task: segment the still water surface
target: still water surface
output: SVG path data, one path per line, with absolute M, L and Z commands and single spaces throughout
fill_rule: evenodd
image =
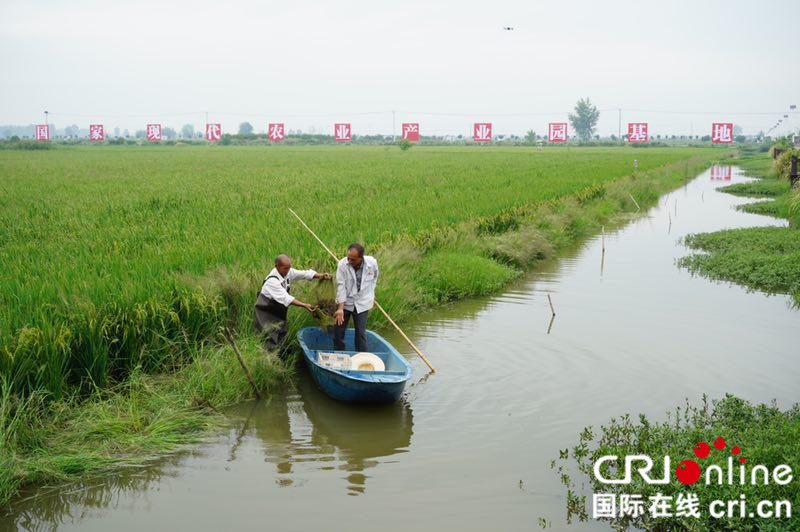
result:
M 754 402 L 776 399 L 782 408 L 800 400 L 800 317 L 787 296 L 771 296 L 692 276 L 674 265 L 676 259 L 689 253 L 678 241 L 687 233 L 757 225 L 783 225 L 783 221 L 736 211 L 733 206 L 749 201 L 713 191 L 720 185 L 748 180 L 735 169 L 731 181 L 715 179 L 726 172 L 706 172 L 663 199 L 643 217 L 605 236 L 606 253 L 602 265 L 600 236 L 544 266 L 498 296 L 462 302 L 422 315 L 406 329 L 439 370 L 427 379 L 424 365 L 391 333 L 385 336 L 408 354 L 415 370 L 413 383 L 400 403 L 380 408 L 351 407 L 334 402 L 318 391 L 303 371 L 297 389 L 264 401 L 239 405 L 229 411 L 231 426 L 227 433 L 194 450 L 157 461 L 151 465 L 40 493 L 16 504 L 0 525 L 39 529 L 131 531 L 173 529 L 210 530 L 536 530 L 541 516 L 557 530 L 566 527 L 565 489 L 548 465 L 561 449 L 574 445 L 583 426 L 600 424 L 627 411 L 661 417 L 685 398 L 698 403 L 703 392 L 717 398 L 729 391 Z M 603 528 L 599 523 L 574 523 L 570 529 Z M 557 315 L 552 322 L 546 295 L 551 294 Z

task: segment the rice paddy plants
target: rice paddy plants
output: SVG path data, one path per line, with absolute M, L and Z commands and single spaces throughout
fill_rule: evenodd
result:
M 320 327 L 326 330 L 335 324 L 334 315 L 338 307 L 336 303 L 336 287 L 335 282 L 332 278 L 331 280 L 325 280 L 315 283 L 311 291 L 312 295 L 311 299 L 315 308 L 314 317 Z
M 234 314 L 250 315 L 251 300 L 276 253 L 288 252 L 299 266 L 331 267 L 311 237 L 289 217 L 286 208 L 294 207 L 339 254 L 350 241 L 364 241 L 370 253 L 392 241 L 429 235 L 458 224 L 577 195 L 584 202 L 603 185 L 631 173 L 633 157 L 638 159 L 640 173 L 697 155 L 712 158 L 721 152 L 693 148 L 653 149 L 589 148 L 577 150 L 487 149 L 422 147 L 405 153 L 373 147 L 104 147 L 66 147 L 42 152 L 0 151 L 0 173 L 5 191 L 0 206 L 0 369 L 15 390 L 44 389 L 58 397 L 74 386 L 106 386 L 121 379 L 136 366 L 150 372 L 171 368 L 185 356 L 186 348 L 214 334 L 220 324 Z M 236 288 L 207 285 L 208 273 L 223 270 L 243 282 Z M 499 225 L 492 234 L 514 228 Z

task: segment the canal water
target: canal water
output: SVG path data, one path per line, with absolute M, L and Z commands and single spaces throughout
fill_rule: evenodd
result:
M 501 295 L 458 303 L 424 314 L 406 329 L 439 371 L 431 376 L 398 336 L 387 334 L 388 339 L 406 352 L 414 368 L 414 381 L 399 404 L 377 408 L 353 407 L 334 402 L 319 392 L 304 371 L 296 390 L 229 409 L 230 429 L 209 443 L 142 467 L 48 490 L 18 502 L 0 524 L 30 529 L 89 530 L 385 530 L 536 530 L 542 517 L 556 530 L 566 527 L 566 491 L 549 465 L 561 449 L 574 445 L 581 430 L 627 412 L 660 418 L 686 398 L 697 404 L 705 392 L 715 399 L 728 392 L 759 403 L 775 399 L 783 409 L 800 399 L 799 316 L 787 296 L 771 296 L 694 276 L 676 266 L 676 259 L 689 253 L 679 240 L 688 233 L 761 225 L 783 225 L 783 221 L 736 211 L 735 205 L 750 201 L 714 191 L 720 185 L 748 180 L 736 169 L 707 171 L 667 196 L 644 216 L 615 231 L 606 231 L 604 258 L 600 236 L 546 264 Z M 572 524 L 570 529 L 603 528 L 607 525 L 591 522 Z M 551 321 L 548 293 L 557 313 Z

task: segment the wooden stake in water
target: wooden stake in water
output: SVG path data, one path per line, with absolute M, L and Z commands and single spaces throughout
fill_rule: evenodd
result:
M 601 226 L 601 266 L 600 271 L 601 277 L 602 277 L 604 270 L 605 245 L 605 239 L 604 226 Z
M 252 375 L 236 345 L 235 341 L 231 332 L 226 326 L 223 330 L 223 334 L 235 353 L 244 372 L 246 377 L 254 390 L 255 394 L 258 399 L 262 399 L 262 395 L 253 378 Z
M 430 369 L 433 373 L 437 372 L 431 364 L 425 356 L 404 332 L 394 321 L 379 303 L 375 299 L 374 304 L 382 313 L 389 322 L 395 328 Z M 339 259 L 305 222 L 301 219 L 297 213 L 290 208 L 288 208 L 289 211 L 317 241 L 334 259 L 338 263 Z
M 600 273 L 601 277 L 603 276 L 604 272 L 604 260 L 605 252 L 604 250 L 601 254 L 601 262 Z
M 604 254 L 605 251 L 605 239 L 604 226 L 601 226 L 601 249 Z
M 549 293 L 548 293 L 547 297 L 548 297 L 549 304 L 551 309 L 552 316 L 555 316 L 556 313 L 555 313 L 551 297 Z
M 639 210 L 640 212 L 640 207 L 638 203 L 632 195 L 632 194 L 629 193 L 629 196 L 635 205 L 638 213 Z

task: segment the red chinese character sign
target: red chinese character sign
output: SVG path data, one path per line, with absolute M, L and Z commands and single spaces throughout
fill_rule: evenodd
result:
M 148 124 L 146 131 L 146 137 L 147 141 L 153 142 L 162 140 L 162 129 L 161 124 Z
M 413 142 L 418 142 L 420 136 L 419 123 L 402 123 L 402 139 L 404 139 Z
M 334 130 L 334 140 L 337 142 L 348 142 L 352 140 L 352 136 L 351 125 L 348 123 L 336 123 Z
M 567 123 L 549 123 L 548 134 L 548 138 L 549 142 L 567 142 L 568 138 L 568 134 Z
M 733 123 L 712 123 L 711 143 L 733 143 Z
M 269 123 L 267 133 L 269 139 L 274 142 L 284 141 L 285 137 L 285 129 L 283 123 Z
M 218 123 L 206 123 L 206 140 L 211 142 L 220 141 L 222 133 L 221 132 L 221 125 Z
M 476 142 L 491 142 L 492 138 L 492 123 L 475 123 L 473 129 L 473 140 Z
M 48 141 L 50 138 L 50 134 L 49 125 L 37 125 L 35 129 L 35 137 L 37 141 Z
M 104 141 L 104 126 L 101 124 L 91 124 L 89 127 L 89 140 L 92 142 L 100 142 Z
M 648 142 L 648 123 L 628 123 L 628 142 L 635 143 L 644 143 Z

